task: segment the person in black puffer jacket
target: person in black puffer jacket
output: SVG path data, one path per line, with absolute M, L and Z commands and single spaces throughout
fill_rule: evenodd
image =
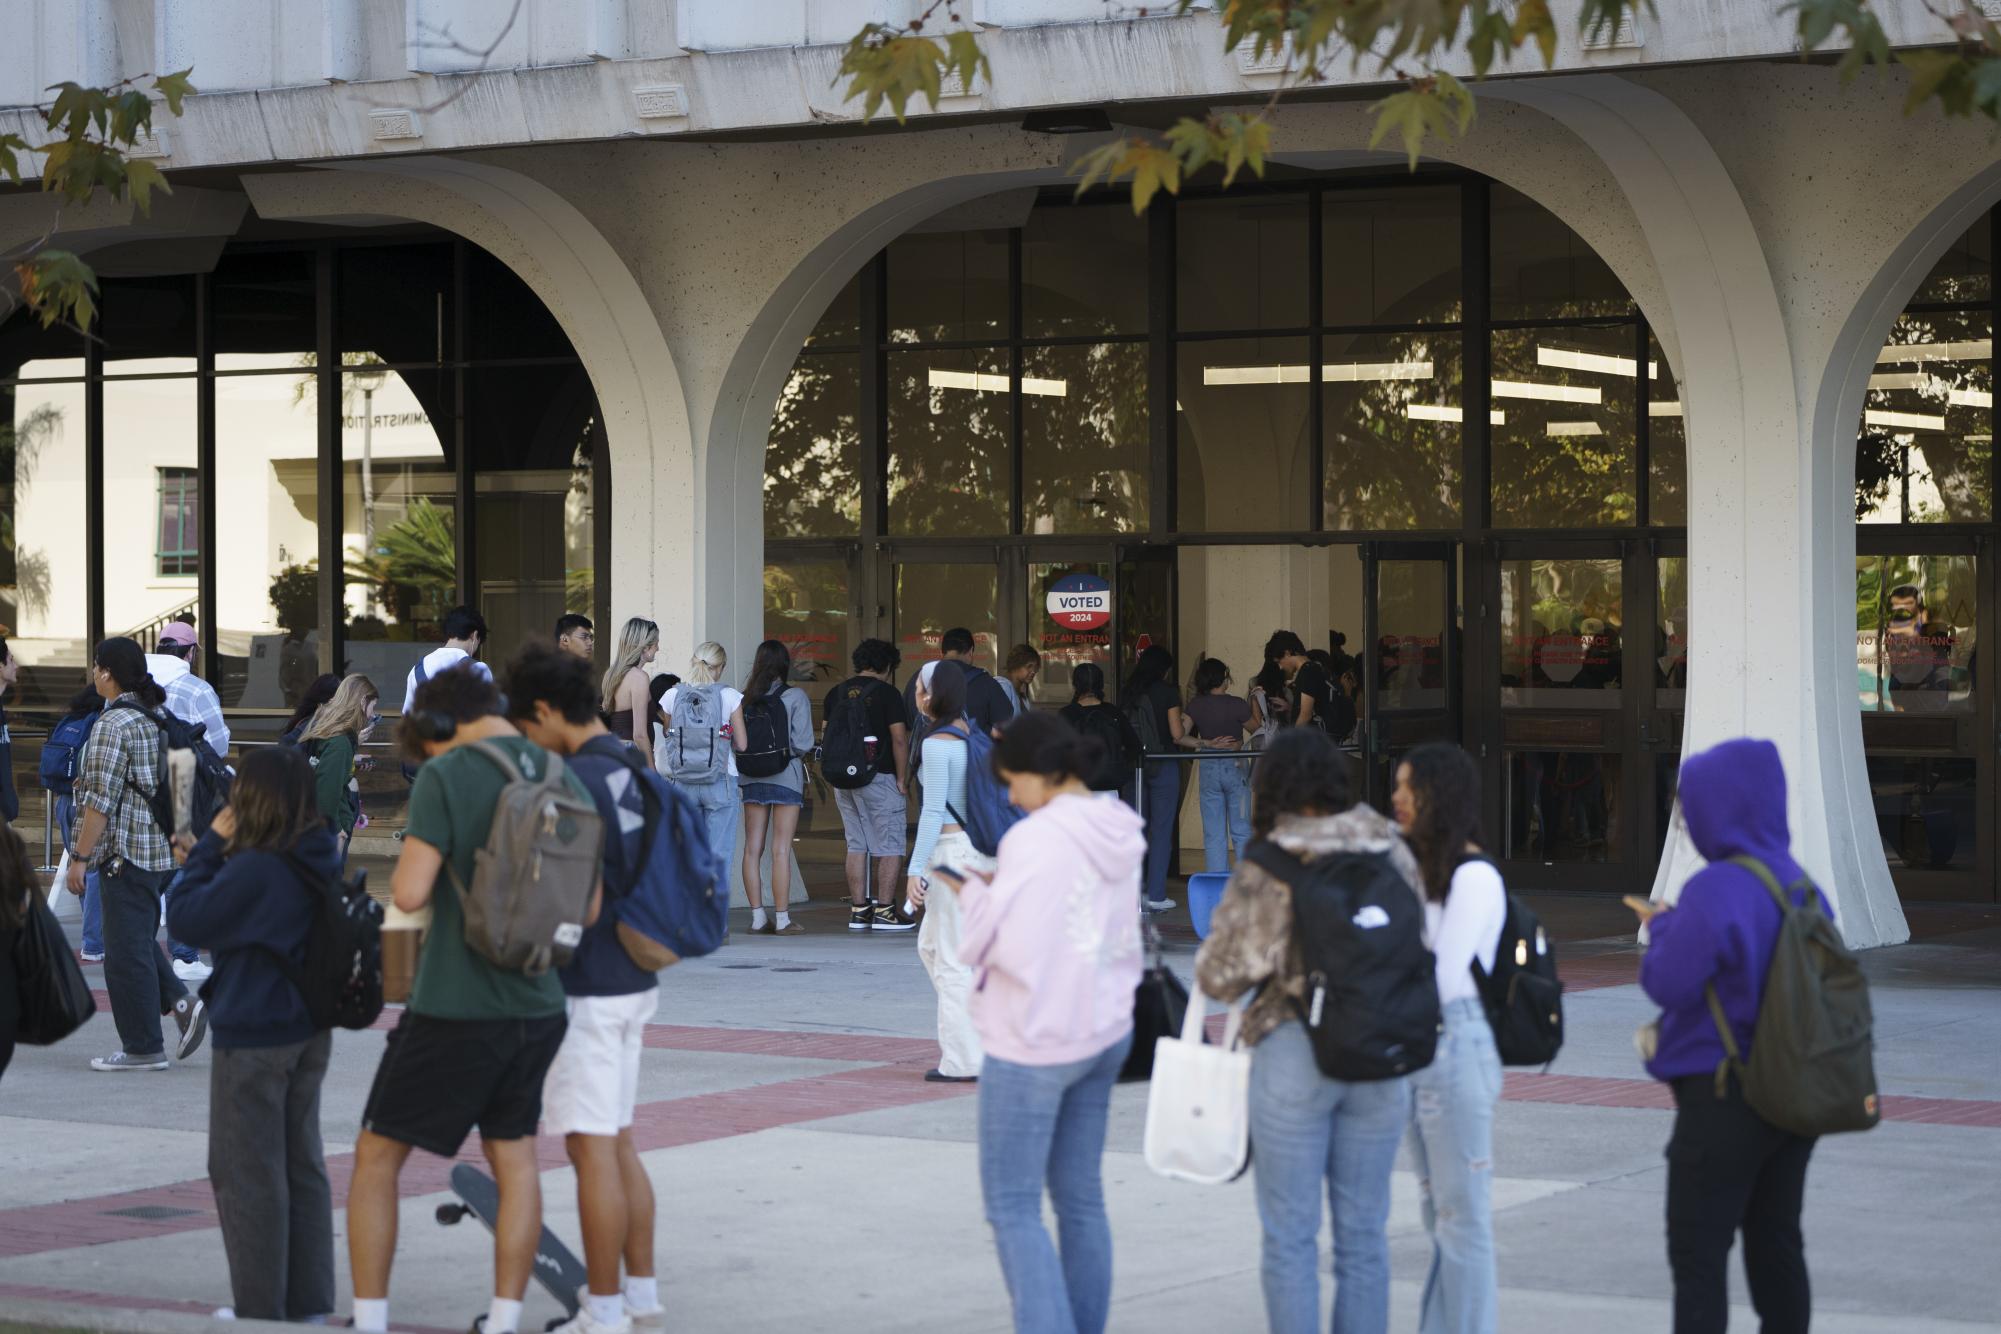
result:
M 313 767 L 296 748 L 257 748 L 240 763 L 230 802 L 191 851 L 167 912 L 171 935 L 212 952 L 215 972 L 202 989 L 213 1036 L 209 1170 L 230 1269 L 235 1313 L 242 1318 L 299 1321 L 330 1315 L 335 1308 L 332 1207 L 320 1130 L 320 1095 L 332 1043 L 329 1031 L 315 1029 L 304 999 L 274 956 L 302 965 L 316 914 L 316 896 L 298 866 L 325 877 L 338 877 L 341 855 L 317 808 Z

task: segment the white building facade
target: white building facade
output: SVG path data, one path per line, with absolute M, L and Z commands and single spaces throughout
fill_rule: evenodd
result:
M 863 22 L 922 10 L 894 0 L 528 0 L 503 34 L 506 6 L 455 0 L 9 1 L 0 106 L 28 106 L 49 83 L 189 67 L 201 93 L 147 145 L 176 187 L 144 220 L 107 204 L 60 221 L 106 279 L 97 343 L 0 323 L 0 419 L 16 430 L 4 611 L 36 704 L 66 696 L 88 642 L 195 609 L 231 706 L 254 721 L 337 665 L 397 676 L 453 600 L 480 603 L 502 647 L 570 610 L 660 621 L 667 667 L 712 637 L 741 665 L 767 635 L 792 643 L 802 682 L 836 680 L 860 637 L 897 641 L 907 668 L 960 623 L 996 658 L 1021 641 L 1044 651 L 1043 700 L 1065 700 L 1068 665 L 1094 659 L 1116 677 L 1143 641 L 1222 657 L 1247 686 L 1273 628 L 1357 658 L 1359 775 L 1378 799 L 1399 749 L 1432 736 L 1461 740 L 1487 766 L 1490 833 L 1517 884 L 1668 892 L 1695 863 L 1670 819 L 1678 754 L 1741 733 L 1772 737 L 1787 758 L 1795 842 L 1859 945 L 1904 939 L 1903 898 L 1996 900 L 1996 666 L 1977 641 L 1996 614 L 1992 245 L 2001 153 L 1984 126 L 1902 115 L 1899 76 L 1857 81 L 1800 61 L 1778 4 L 1729 0 L 1583 50 L 1568 32 L 1554 71 L 1482 84 L 1477 126 L 1412 172 L 1369 148 L 1368 90 L 1338 83 L 1287 101 L 1269 179 L 1225 193 L 1200 180 L 1138 220 L 1115 194 L 1070 202 L 1068 164 L 1111 131 L 1261 99 L 1277 71 L 1224 51 L 1215 14 L 1109 20 L 1098 0 L 973 0 L 994 78 L 896 126 L 865 126 L 832 82 L 840 44 Z M 1054 619 L 1051 586 L 1073 574 L 1110 595 L 1112 620 L 1083 630 Z M 41 234 L 52 206 L 29 191 L 0 196 L 0 246 Z M 1934 22 L 1917 2 L 1879 6 L 1899 41 L 1931 40 Z

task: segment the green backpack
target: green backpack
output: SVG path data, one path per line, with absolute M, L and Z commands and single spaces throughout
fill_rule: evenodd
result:
M 1871 1129 L 1880 1118 L 1872 1055 L 1872 1014 L 1867 984 L 1854 955 L 1845 947 L 1831 918 L 1823 912 L 1810 880 L 1803 879 L 1786 891 L 1769 868 L 1753 857 L 1740 855 L 1729 860 L 1758 877 L 1778 903 L 1782 916 L 1755 1025 L 1752 1059 L 1744 1060 L 1713 986 L 1706 988 L 1708 1004 L 1727 1054 L 1715 1073 L 1718 1096 L 1724 1096 L 1729 1071 L 1736 1069 L 1747 1103 L 1764 1120 L 1796 1135 L 1809 1136 Z M 1793 902 L 1792 893 L 1803 891 L 1801 903 Z

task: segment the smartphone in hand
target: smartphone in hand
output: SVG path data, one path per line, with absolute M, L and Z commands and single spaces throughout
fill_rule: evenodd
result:
M 1630 894 L 1622 896 L 1622 902 L 1633 911 L 1643 924 L 1666 910 L 1667 905 L 1654 903 L 1644 898 Z

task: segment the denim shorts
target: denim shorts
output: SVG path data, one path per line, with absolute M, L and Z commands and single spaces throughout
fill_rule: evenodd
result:
M 803 806 L 803 792 L 777 783 L 754 781 L 742 785 L 742 799 L 744 803 L 771 806 Z

